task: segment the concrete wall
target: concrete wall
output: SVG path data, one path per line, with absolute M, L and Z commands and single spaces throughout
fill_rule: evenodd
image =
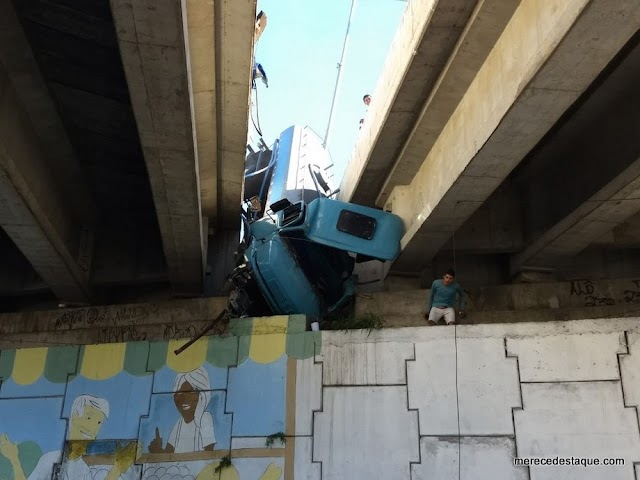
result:
M 203 338 L 179 357 L 172 353 L 181 340 L 31 348 L 0 351 L 0 479 L 55 478 L 128 479 L 320 480 L 337 479 L 541 479 L 634 479 L 634 462 L 640 461 L 640 436 L 637 407 L 640 397 L 640 332 L 638 318 L 567 322 L 392 329 L 369 332 L 306 332 L 304 316 L 240 319 L 231 325 L 231 335 Z M 514 457 L 539 457 L 624 458 L 625 466 L 514 467 Z M 266 446 L 267 436 L 282 432 L 287 442 Z M 224 456 L 231 456 L 232 466 L 215 472 Z

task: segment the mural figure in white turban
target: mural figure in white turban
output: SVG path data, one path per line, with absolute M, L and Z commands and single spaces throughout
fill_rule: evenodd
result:
M 177 375 L 174 385 L 174 402 L 180 416 L 172 430 L 165 446 L 163 448 L 163 440 L 156 426 L 155 437 L 149 445 L 149 453 L 183 453 L 213 450 L 216 442 L 212 415 L 206 409 L 211 398 L 209 375 L 203 366 L 193 371 Z

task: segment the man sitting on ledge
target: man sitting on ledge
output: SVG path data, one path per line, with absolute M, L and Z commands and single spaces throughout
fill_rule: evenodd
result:
M 454 281 L 455 275 L 455 271 L 451 268 L 444 274 L 443 279 L 434 280 L 431 287 L 427 311 L 424 316 L 428 321 L 428 325 L 433 326 L 443 317 L 448 325 L 455 325 L 455 317 L 454 304 L 457 296 L 459 296 L 459 314 L 462 319 L 465 316 L 464 309 L 465 304 L 464 291 L 460 285 Z

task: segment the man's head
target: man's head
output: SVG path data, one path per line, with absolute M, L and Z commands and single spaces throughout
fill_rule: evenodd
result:
M 454 269 L 450 268 L 445 272 L 445 273 L 443 277 L 443 282 L 445 286 L 448 286 L 452 284 L 455 278 L 455 273 Z
M 365 105 L 369 106 L 371 102 L 372 97 L 368 94 L 365 94 L 363 97 L 363 101 Z
M 69 440 L 95 440 L 102 425 L 109 415 L 109 404 L 107 400 L 90 395 L 81 395 L 75 399 L 72 406 L 69 433 Z

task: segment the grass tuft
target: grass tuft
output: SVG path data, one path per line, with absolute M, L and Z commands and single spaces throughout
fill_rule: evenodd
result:
M 222 472 L 222 470 L 231 466 L 232 464 L 230 455 L 228 455 L 221 458 L 219 465 L 215 467 L 214 472 L 218 473 Z
M 267 437 L 265 443 L 267 447 L 272 447 L 275 443 L 277 441 L 281 442 L 284 445 L 286 442 L 286 438 L 284 433 L 282 432 L 279 432 L 272 434 Z

